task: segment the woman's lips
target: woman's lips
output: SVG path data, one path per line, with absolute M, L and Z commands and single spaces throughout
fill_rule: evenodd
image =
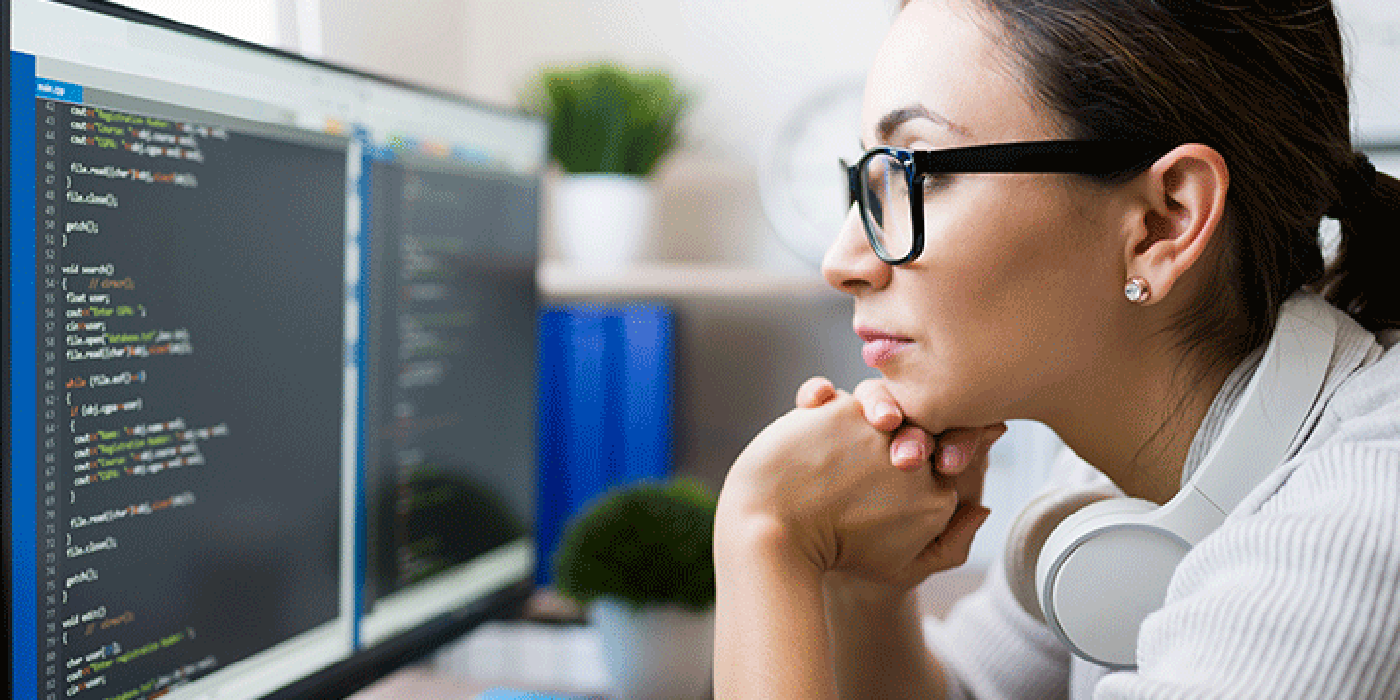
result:
M 862 357 L 866 364 L 873 368 L 877 368 L 893 359 L 896 355 L 912 344 L 912 340 L 907 338 L 876 330 L 857 328 L 856 333 L 865 343 L 862 349 Z

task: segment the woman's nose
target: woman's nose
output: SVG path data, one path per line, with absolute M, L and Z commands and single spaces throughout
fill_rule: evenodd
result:
M 882 288 L 889 283 L 891 268 L 877 257 L 868 242 L 860 215 L 859 207 L 853 204 L 836 239 L 825 253 L 822 264 L 822 272 L 828 284 L 841 291 L 855 295 L 869 290 Z

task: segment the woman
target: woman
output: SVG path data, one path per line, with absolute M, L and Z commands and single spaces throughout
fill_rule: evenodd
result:
M 912 0 L 901 9 L 867 81 L 861 137 L 871 152 L 852 172 L 852 213 L 823 263 L 828 282 L 854 297 L 854 323 L 867 361 L 884 375 L 849 395 L 815 379 L 799 390 L 799 407 L 762 431 L 733 465 L 722 492 L 717 525 L 716 692 L 723 698 L 821 697 L 1398 697 L 1400 681 L 1400 354 L 1386 352 L 1400 308 L 1396 276 L 1400 182 L 1376 172 L 1351 146 L 1341 39 L 1331 5 L 1326 0 L 1259 2 L 1137 0 Z M 1334 305 L 1340 331 L 1301 448 L 1178 566 L 1164 606 L 1139 629 L 1136 669 L 1109 673 L 1072 656 L 1016 598 L 998 567 L 925 645 L 910 590 L 930 573 L 961 564 L 986 511 L 979 503 L 984 452 L 1008 418 L 1042 420 L 1072 448 L 1051 486 L 1091 486 L 1164 504 L 1201 460 L 1255 368 L 1285 299 L 1321 293 Z M 1326 268 L 1316 233 L 1324 215 L 1341 221 L 1341 248 Z M 922 156 L 964 146 L 1023 142 L 1048 144 Z

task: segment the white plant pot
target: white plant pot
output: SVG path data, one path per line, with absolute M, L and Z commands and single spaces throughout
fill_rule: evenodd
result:
M 712 675 L 714 620 L 713 608 L 704 612 L 697 612 L 678 606 L 646 606 L 638 610 L 617 599 L 601 598 L 589 607 L 590 618 L 599 632 L 604 663 L 613 681 L 613 687 L 621 700 L 701 700 L 709 697 Z
M 615 174 L 566 174 L 556 184 L 554 199 L 554 228 L 561 250 L 568 261 L 585 269 L 614 270 L 627 266 L 639 258 L 651 233 L 654 199 L 650 180 L 641 177 Z

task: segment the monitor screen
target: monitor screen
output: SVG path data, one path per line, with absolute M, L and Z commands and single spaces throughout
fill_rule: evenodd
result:
M 8 697 L 89 698 L 321 696 L 342 693 L 466 626 L 520 602 L 533 572 L 536 240 L 546 132 L 540 119 L 238 42 L 97 1 L 11 0 L 6 7 L 4 281 L 4 527 Z

